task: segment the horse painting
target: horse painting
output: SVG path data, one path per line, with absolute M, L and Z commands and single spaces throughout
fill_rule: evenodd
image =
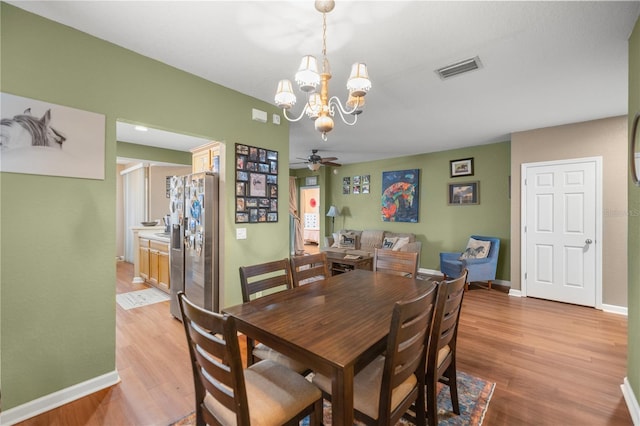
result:
M 66 138 L 61 132 L 50 126 L 51 114 L 50 109 L 39 119 L 31 114 L 30 107 L 22 114 L 14 116 L 12 119 L 4 118 L 0 120 L 0 150 L 6 150 L 18 148 L 24 148 L 32 146 L 49 147 L 57 147 L 61 148 Z

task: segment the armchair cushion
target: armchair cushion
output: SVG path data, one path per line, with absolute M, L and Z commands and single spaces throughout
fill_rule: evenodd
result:
M 487 241 L 477 240 L 473 238 L 470 238 L 466 248 L 459 258 L 459 260 L 470 259 L 479 259 L 486 258 L 490 250 L 491 245 L 491 241 Z

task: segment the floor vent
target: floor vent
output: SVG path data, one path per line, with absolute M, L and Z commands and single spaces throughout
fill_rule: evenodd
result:
M 451 65 L 446 66 L 435 71 L 440 77 L 440 78 L 444 80 L 452 77 L 458 75 L 472 71 L 478 69 L 482 67 L 479 57 L 476 57 L 469 59 L 464 60 Z

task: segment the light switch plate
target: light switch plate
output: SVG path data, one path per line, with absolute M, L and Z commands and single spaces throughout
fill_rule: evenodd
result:
M 237 228 L 236 231 L 236 239 L 238 240 L 243 239 L 247 239 L 247 229 L 245 228 Z

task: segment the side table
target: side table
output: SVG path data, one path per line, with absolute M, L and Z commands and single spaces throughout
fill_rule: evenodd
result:
M 357 259 L 345 259 L 345 254 L 329 252 L 327 252 L 327 259 L 331 275 L 335 275 L 351 271 L 355 269 L 373 270 L 373 258 L 370 256 L 361 256 Z

